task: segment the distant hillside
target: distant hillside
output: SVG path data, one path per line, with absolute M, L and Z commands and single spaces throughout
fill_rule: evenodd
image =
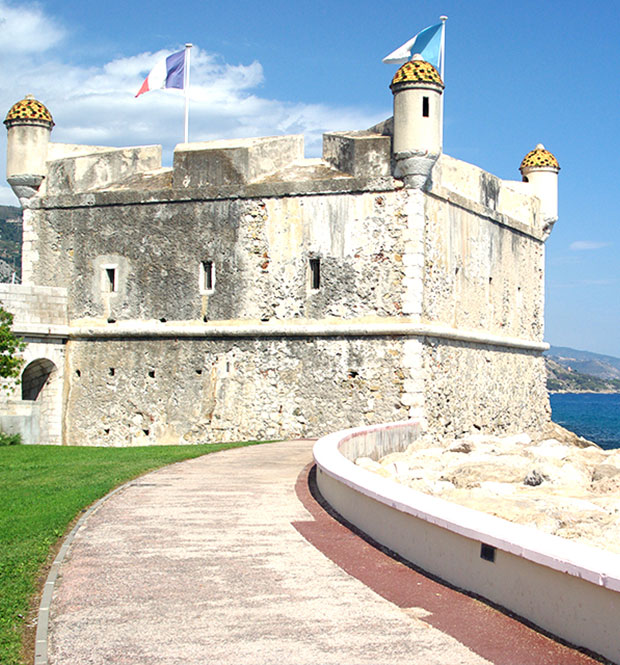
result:
M 15 274 L 18 281 L 21 276 L 21 255 L 22 233 L 22 210 L 18 207 L 0 205 L 0 282 L 10 282 Z
M 620 358 L 562 347 L 552 347 L 544 354 L 547 371 L 547 388 L 551 391 L 580 392 L 620 392 Z

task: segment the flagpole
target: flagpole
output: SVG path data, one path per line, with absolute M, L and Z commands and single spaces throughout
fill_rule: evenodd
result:
M 441 41 L 440 48 L 441 60 L 440 75 L 445 84 L 445 81 L 445 27 L 448 17 L 444 15 L 439 17 L 442 22 L 442 28 Z
M 442 25 L 442 29 L 440 45 L 440 75 L 445 86 L 445 27 L 448 17 L 443 14 L 440 18 Z M 440 121 L 440 130 L 441 148 L 443 152 L 444 113 L 444 109 L 445 87 L 444 90 L 444 94 L 441 95 L 441 106 L 440 110 L 441 114 Z
M 190 76 L 190 51 L 193 45 L 190 43 L 186 43 L 185 46 L 184 79 L 185 103 L 184 130 L 184 142 L 189 143 L 189 98 Z

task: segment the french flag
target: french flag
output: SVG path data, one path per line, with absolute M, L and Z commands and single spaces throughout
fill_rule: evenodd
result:
M 143 93 L 157 89 L 173 88 L 184 89 L 185 59 L 185 50 L 172 54 L 165 59 L 157 63 L 144 81 L 136 96 L 137 97 Z

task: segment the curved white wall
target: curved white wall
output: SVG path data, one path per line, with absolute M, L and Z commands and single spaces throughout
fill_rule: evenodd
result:
M 420 424 L 413 421 L 336 432 L 320 439 L 314 446 L 318 486 L 325 499 L 345 518 L 377 541 L 424 569 L 459 587 L 473 592 L 512 611 L 549 632 L 575 645 L 587 648 L 615 662 L 620 662 L 620 556 L 551 535 L 421 493 L 356 466 L 353 461 L 360 456 L 380 457 L 393 450 L 402 450 L 420 434 Z M 481 543 L 495 548 L 495 561 L 491 562 L 481 558 Z

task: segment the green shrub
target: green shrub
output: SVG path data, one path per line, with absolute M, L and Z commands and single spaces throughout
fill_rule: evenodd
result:
M 14 434 L 8 434 L 4 432 L 0 431 L 0 446 L 6 446 L 19 445 L 22 443 L 21 434 L 18 433 Z

